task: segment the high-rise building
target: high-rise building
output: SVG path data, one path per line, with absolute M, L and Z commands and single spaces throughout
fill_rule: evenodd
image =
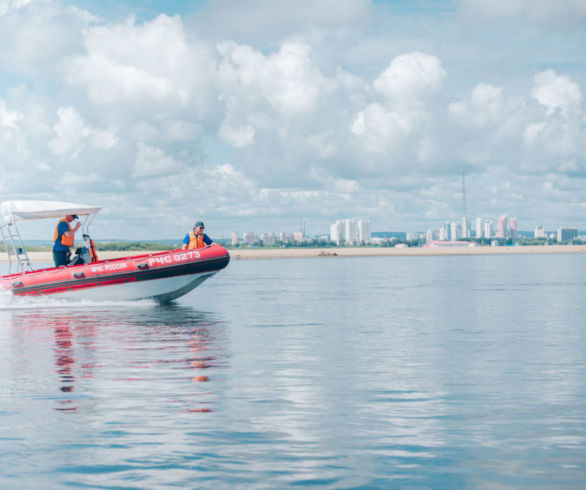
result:
M 461 227 L 458 223 L 454 222 L 452 222 L 450 226 L 450 240 L 455 241 L 453 240 L 458 240 L 462 237 L 461 232 Z
M 293 235 L 294 241 L 298 244 L 299 244 L 303 243 L 304 239 L 304 237 L 303 232 L 299 231 L 300 232 L 295 232 Z
M 541 238 L 545 239 L 546 238 L 546 234 L 544 228 L 545 227 L 538 225 L 540 226 L 536 226 L 534 230 L 534 237 L 537 238 Z
M 266 246 L 275 245 L 276 241 L 275 236 L 273 232 L 269 233 L 266 233 L 261 235 L 260 239 L 262 243 Z
M 357 233 L 358 231 L 357 237 L 359 243 L 369 243 L 371 240 L 371 224 L 370 220 L 364 219 L 357 219 Z
M 466 216 L 462 216 L 461 221 L 461 238 L 470 238 L 470 225 L 469 218 Z
M 560 242 L 564 242 L 569 241 L 578 236 L 578 232 L 577 228 L 558 228 L 557 233 L 557 241 Z
M 239 241 L 237 232 L 233 232 L 232 235 L 232 240 L 231 242 L 233 246 L 238 244 Z
M 357 231 L 356 228 L 356 224 L 354 220 L 346 219 L 348 220 L 344 220 L 344 240 L 346 244 L 354 244 Z
M 489 238 L 487 239 L 493 238 L 493 222 L 490 220 L 486 220 L 484 223 L 484 238 Z
M 339 220 L 330 225 L 330 239 L 338 244 L 344 243 L 347 244 L 354 244 L 367 243 L 371 241 L 371 224 L 369 220 L 365 219 L 345 219 L 343 220 Z
M 248 244 L 254 244 L 258 242 L 258 237 L 256 233 L 254 232 L 244 232 L 243 237 L 243 243 Z
M 510 220 L 509 224 L 510 228 L 510 237 L 514 239 L 515 237 L 516 239 L 517 231 L 517 221 L 516 217 L 511 217 Z
M 500 215 L 498 221 L 498 229 L 496 237 L 504 239 L 507 238 L 507 216 L 505 215 Z
M 481 217 L 477 217 L 475 223 L 475 228 L 476 238 L 478 239 L 482 238 L 483 234 L 483 229 L 482 224 L 483 226 L 483 221 Z
M 443 237 L 444 238 L 440 237 L 440 240 L 447 241 L 451 239 L 454 239 L 454 237 L 452 237 L 450 233 L 451 231 L 451 227 L 449 222 L 445 222 L 443 228 Z
M 340 245 L 343 239 L 343 223 L 340 219 L 334 223 L 330 225 L 330 240 L 334 242 L 338 245 Z

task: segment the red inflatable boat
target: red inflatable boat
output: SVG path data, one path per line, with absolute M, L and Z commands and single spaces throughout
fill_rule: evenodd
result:
M 115 301 L 151 298 L 161 302 L 168 302 L 187 293 L 228 265 L 230 259 L 227 249 L 216 244 L 197 250 L 177 250 L 109 260 L 95 261 L 62 267 L 33 270 L 15 225 L 17 219 L 59 218 L 69 214 L 87 217 L 82 227 L 87 244 L 92 243 L 87 233 L 88 217 L 102 209 L 70 203 L 54 203 L 43 201 L 10 201 L 1 205 L 6 224 L 1 229 L 9 260 L 9 269 L 16 265 L 18 272 L 0 277 L 0 287 L 20 296 L 54 295 L 60 298 L 77 300 Z

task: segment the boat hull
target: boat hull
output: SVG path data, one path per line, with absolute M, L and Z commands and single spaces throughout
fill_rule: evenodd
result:
M 217 245 L 198 250 L 188 251 L 178 250 L 98 262 L 91 264 L 62 267 L 5 276 L 0 279 L 0 286 L 11 291 L 15 296 L 31 296 L 50 295 L 68 300 L 115 301 L 124 301 L 150 298 L 162 302 L 168 302 L 186 294 L 229 264 L 229 254 L 224 247 Z

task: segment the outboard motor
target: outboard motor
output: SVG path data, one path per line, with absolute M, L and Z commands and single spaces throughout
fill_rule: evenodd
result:
M 87 247 L 80 247 L 76 250 L 75 254 L 71 260 L 68 265 L 72 265 L 89 264 L 91 261 L 91 257 L 90 252 Z

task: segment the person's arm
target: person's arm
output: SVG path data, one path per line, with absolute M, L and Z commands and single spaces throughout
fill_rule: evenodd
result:
M 209 246 L 210 244 L 211 246 L 214 242 L 204 233 L 203 238 L 204 243 Z
M 187 233 L 183 241 L 182 250 L 186 250 L 188 248 L 189 240 L 189 233 Z
M 64 232 L 64 235 L 68 237 L 72 237 L 74 236 L 76 231 L 78 230 L 81 225 L 82 224 L 78 221 L 74 228 L 72 230 L 69 225 L 70 224 L 67 224 L 68 230 Z

